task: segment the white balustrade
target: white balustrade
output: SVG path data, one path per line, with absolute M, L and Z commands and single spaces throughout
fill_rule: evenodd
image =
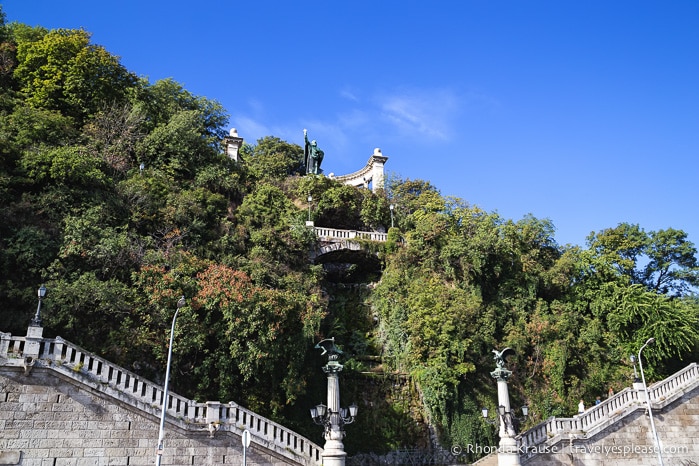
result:
M 164 391 L 162 387 L 57 337 L 56 339 L 42 339 L 40 347 L 39 358 L 46 368 L 58 371 L 64 375 L 86 383 L 92 383 L 94 388 L 104 391 L 115 390 L 133 399 L 135 406 L 143 409 L 149 407 L 156 414 L 162 409 L 162 402 L 166 403 L 168 415 L 185 421 L 184 428 L 198 430 L 208 422 L 219 422 L 225 429 L 240 435 L 246 429 L 264 445 L 272 445 L 282 452 L 290 452 L 306 460 L 311 464 L 320 464 L 323 449 L 316 444 L 284 427 L 232 402 L 225 406 L 218 402 L 198 403 L 168 391 L 168 400 L 163 400 Z M 14 337 L 10 334 L 0 332 L 0 365 L 21 366 L 23 361 L 23 351 L 26 337 Z
M 346 230 L 321 227 L 314 227 L 314 230 L 317 236 L 321 239 L 326 239 L 331 240 L 335 239 L 339 240 L 358 239 L 381 242 L 387 242 L 387 233 L 377 232 L 368 232 L 353 230 Z
M 560 436 L 566 439 L 581 432 L 585 433 L 601 427 L 605 423 L 611 422 L 616 415 L 620 415 L 628 408 L 639 405 L 645 401 L 645 394 L 632 388 L 626 388 L 603 402 L 590 408 L 583 413 L 571 418 L 550 418 L 535 426 L 518 436 L 518 447 L 522 447 L 522 451 L 531 451 L 538 445 L 543 444 L 556 436 Z M 693 363 L 662 381 L 658 382 L 649 388 L 651 403 L 658 403 L 673 395 L 680 393 L 692 384 L 699 384 L 699 365 Z

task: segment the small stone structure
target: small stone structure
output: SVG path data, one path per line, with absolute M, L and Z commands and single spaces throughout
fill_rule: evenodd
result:
M 228 136 L 224 137 L 223 142 L 226 151 L 226 155 L 230 158 L 235 161 L 239 161 L 239 150 L 242 146 L 243 142 L 243 138 L 240 138 L 236 129 L 232 128 L 230 131 Z
M 380 148 L 375 148 L 374 152 L 369 159 L 365 167 L 360 170 L 348 175 L 335 176 L 334 179 L 345 184 L 358 187 L 364 187 L 368 188 L 371 183 L 372 192 L 376 193 L 379 189 L 384 189 L 384 166 L 388 158 L 382 155 Z
M 28 337 L 17 337 L 0 331 L 0 465 L 13 464 L 27 466 L 152 465 L 155 459 L 160 416 L 164 400 L 167 408 L 163 464 L 208 466 L 219 465 L 241 465 L 243 456 L 241 438 L 244 431 L 250 432 L 252 441 L 247 451 L 247 464 L 251 466 L 319 466 L 323 448 L 284 427 L 235 404 L 215 402 L 198 403 L 169 392 L 166 401 L 161 387 L 59 338 L 51 339 L 41 338 L 42 327 L 29 327 Z

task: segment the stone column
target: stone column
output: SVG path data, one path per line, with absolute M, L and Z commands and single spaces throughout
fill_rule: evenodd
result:
M 511 416 L 511 412 L 507 379 L 511 376 L 512 372 L 499 365 L 496 370 L 491 372 L 491 376 L 497 380 L 498 394 L 498 405 L 505 407 L 505 415 L 498 414 L 500 425 L 499 434 L 500 438 L 498 454 L 498 466 L 516 466 L 520 465 L 519 457 L 516 444 L 514 427 Z
M 346 454 L 342 440 L 344 436 L 344 431 L 342 428 L 342 421 L 340 417 L 340 401 L 339 374 L 343 367 L 338 361 L 339 354 L 332 352 L 329 356 L 329 361 L 327 365 L 323 366 L 323 370 L 327 375 L 327 402 L 330 415 L 330 424 L 326 429 L 324 435 L 325 440 L 323 456 L 323 466 L 344 466 L 345 462 Z
M 229 136 L 224 137 L 224 144 L 226 149 L 226 153 L 232 160 L 238 161 L 238 154 L 239 150 L 243 143 L 243 139 L 239 137 L 236 129 L 232 128 L 230 131 Z
M 372 192 L 376 193 L 380 189 L 384 189 L 384 166 L 389 157 L 383 156 L 380 148 L 375 148 L 374 152 L 371 157 L 369 163 L 371 166 Z

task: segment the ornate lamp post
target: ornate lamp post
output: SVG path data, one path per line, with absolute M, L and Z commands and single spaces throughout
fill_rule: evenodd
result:
M 493 424 L 499 421 L 504 423 L 507 429 L 511 429 L 516 433 L 518 429 L 517 423 L 525 420 L 528 415 L 528 405 L 521 406 L 522 417 L 517 417 L 511 412 L 507 411 L 504 405 L 499 405 L 497 411 L 497 418 L 492 420 L 488 418 L 489 411 L 487 407 L 482 407 L 482 415 L 486 422 Z
M 322 369 L 327 375 L 327 406 L 321 403 L 309 411 L 315 424 L 324 425 L 324 437 L 326 441 L 324 446 L 323 461 L 323 466 L 344 466 L 346 455 L 342 440 L 345 436 L 344 425 L 354 422 L 358 409 L 355 403 L 346 408 L 340 408 L 339 374 L 343 367 L 338 361 L 342 351 L 334 344 L 334 338 L 320 341 L 315 347 L 323 350 L 322 355 L 328 353 L 328 362 Z
M 391 228 L 395 227 L 394 226 L 394 210 L 395 206 L 394 204 L 390 204 L 389 206 L 391 218 Z
M 513 373 L 505 368 L 505 357 L 510 354 L 515 354 L 511 348 L 506 348 L 501 351 L 493 350 L 494 356 L 496 363 L 496 370 L 491 372 L 491 376 L 497 380 L 498 394 L 498 403 L 499 435 L 500 439 L 498 453 L 498 466 L 513 466 L 520 465 L 515 436 L 516 436 L 515 425 L 514 421 L 518 419 L 513 414 L 511 410 L 507 380 Z M 524 406 L 522 410 L 524 416 L 528 415 L 528 407 Z M 487 419 L 487 410 L 483 409 L 483 414 Z
M 648 387 L 647 387 L 642 366 L 641 352 L 647 345 L 651 344 L 656 340 L 653 338 L 649 338 L 639 350 L 638 355 L 638 360 L 642 381 L 643 386 L 645 391 L 645 395 L 651 427 L 654 437 L 657 453 L 659 464 L 660 466 L 664 466 L 659 438 L 654 422 L 652 411 L 651 401 L 649 395 Z
M 41 327 L 42 321 L 40 315 L 42 300 L 45 296 L 47 291 L 46 287 L 42 284 L 38 291 L 38 305 L 36 313 L 34 317 L 31 321 L 30 326 L 35 327 Z
M 172 352 L 174 333 L 175 325 L 179 309 L 185 305 L 185 297 L 181 296 L 177 303 L 177 308 L 172 321 L 170 337 L 167 363 L 163 395 L 161 416 L 159 430 L 158 444 L 157 451 L 156 466 L 160 466 L 163 452 L 164 430 L 164 426 L 166 411 L 168 403 L 168 386 L 170 371 Z

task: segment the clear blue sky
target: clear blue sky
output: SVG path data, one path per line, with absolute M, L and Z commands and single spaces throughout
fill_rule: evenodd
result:
M 50 28 L 84 28 L 131 71 L 152 81 L 172 77 L 192 93 L 219 101 L 231 116 L 230 123 L 248 143 L 270 134 L 302 145 L 304 127 L 325 153 L 324 172 L 344 175 L 363 167 L 376 146 L 389 158 L 385 169 L 404 178 L 429 180 L 445 195 L 451 195 L 515 221 L 529 213 L 554 222 L 557 242 L 584 245 L 587 234 L 624 222 L 637 223 L 647 230 L 684 229 L 695 244 L 699 244 L 699 182 L 699 1 L 591 0 L 579 1 L 463 0 L 420 2 L 408 0 L 238 1 L 123 0 L 116 3 L 98 0 L 11 0 L 1 2 L 8 20 Z

